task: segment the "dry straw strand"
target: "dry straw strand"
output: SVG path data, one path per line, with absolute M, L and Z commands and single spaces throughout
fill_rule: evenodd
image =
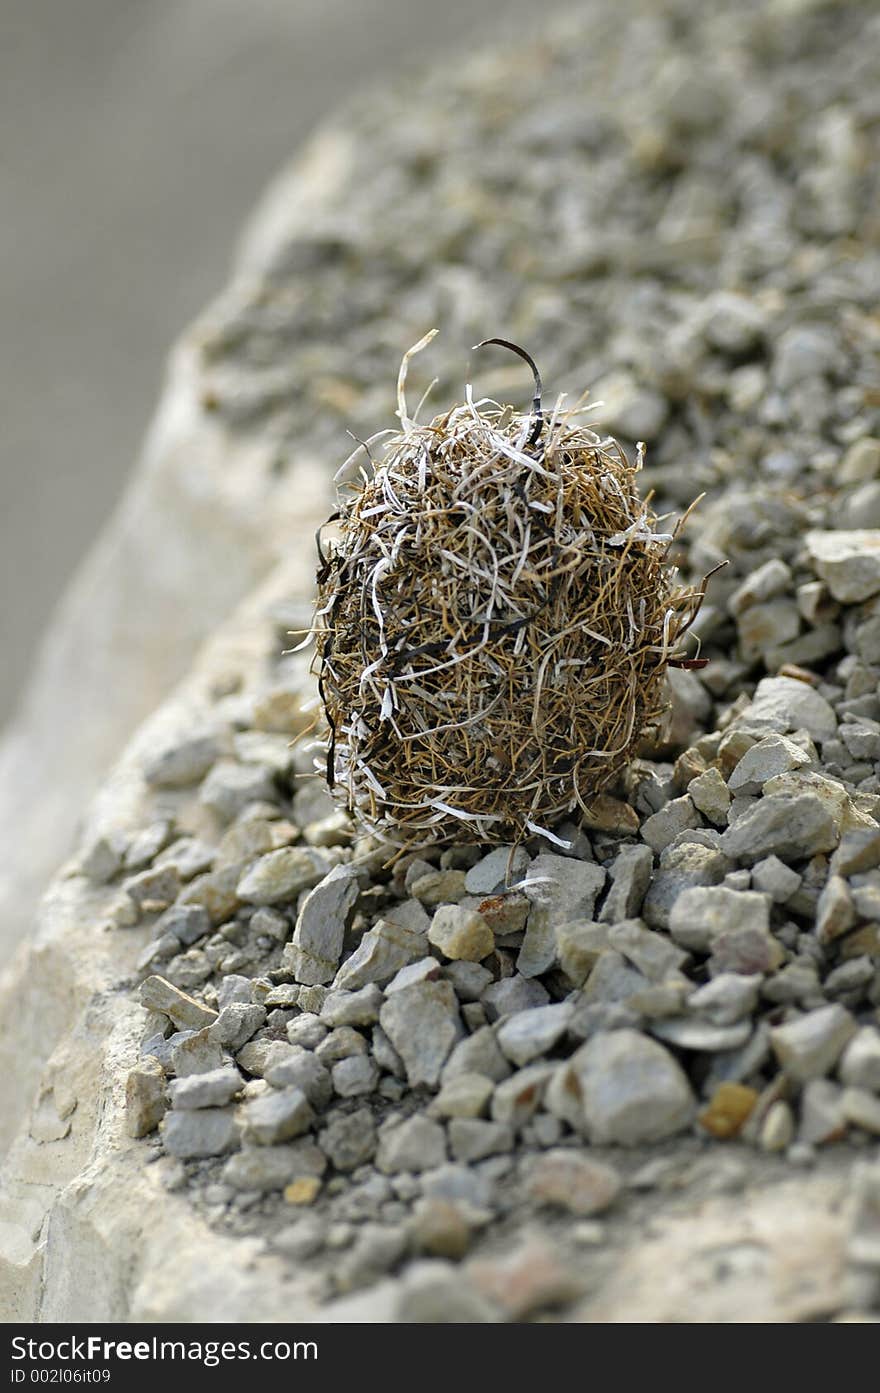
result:
M 527 353 L 504 340 L 487 340 L 519 353 L 533 368 L 537 391 L 528 416 L 489 399 L 467 399 L 422 426 L 406 412 L 405 385 L 409 358 L 432 340 L 433 331 L 403 357 L 398 385 L 399 431 L 384 439 L 381 456 L 340 499 L 337 538 L 319 555 L 315 669 L 328 726 L 327 777 L 362 826 L 401 847 L 466 839 L 501 844 L 538 832 L 557 840 L 551 830 L 615 780 L 646 730 L 659 722 L 667 707 L 665 676 L 668 665 L 699 665 L 685 657 L 681 642 L 699 610 L 706 586 L 681 587 L 667 557 L 675 534 L 655 531 L 656 518 L 636 486 L 643 449 L 632 467 L 618 442 L 577 421 L 578 411 L 542 413 L 540 377 Z

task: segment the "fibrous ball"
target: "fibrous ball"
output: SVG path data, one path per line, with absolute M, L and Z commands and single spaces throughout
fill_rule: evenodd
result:
M 468 400 L 421 426 L 408 417 L 401 387 L 400 427 L 338 507 L 338 533 L 318 571 L 316 669 L 329 732 L 328 777 L 361 825 L 402 846 L 466 839 L 499 844 L 551 829 L 612 782 L 632 755 L 641 735 L 665 713 L 665 669 L 684 658 L 679 645 L 702 600 L 702 590 L 681 587 L 667 559 L 673 535 L 655 531 L 656 518 L 638 492 L 637 473 L 616 441 L 559 412 L 545 420 L 538 399 L 529 416 L 490 400 Z

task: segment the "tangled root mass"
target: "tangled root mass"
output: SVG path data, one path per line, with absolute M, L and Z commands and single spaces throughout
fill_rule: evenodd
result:
M 404 847 L 468 838 L 498 844 L 550 829 L 615 780 L 643 733 L 666 711 L 665 668 L 684 659 L 680 641 L 699 609 L 704 589 L 681 588 L 667 559 L 673 536 L 655 531 L 657 520 L 637 490 L 637 472 L 616 442 L 557 412 L 550 421 L 468 395 L 469 400 L 420 427 L 401 410 L 402 430 L 386 442 L 381 460 L 339 507 L 339 535 L 319 570 L 316 665 L 329 732 L 328 775 L 361 825 Z

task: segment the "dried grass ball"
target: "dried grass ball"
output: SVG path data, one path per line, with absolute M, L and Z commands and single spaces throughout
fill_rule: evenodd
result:
M 638 494 L 637 473 L 618 444 L 557 410 L 549 420 L 542 417 L 538 372 L 520 349 L 535 371 L 536 398 L 529 416 L 492 401 L 469 399 L 422 426 L 408 417 L 404 393 L 406 358 L 399 383 L 400 431 L 386 439 L 381 457 L 339 504 L 338 533 L 318 571 L 316 669 L 329 731 L 328 782 L 342 791 L 358 823 L 401 847 L 463 839 L 499 844 L 551 829 L 615 780 L 645 730 L 665 713 L 665 669 L 684 658 L 678 645 L 699 607 L 703 591 L 679 587 L 667 557 L 673 536 L 654 531 L 656 518 Z

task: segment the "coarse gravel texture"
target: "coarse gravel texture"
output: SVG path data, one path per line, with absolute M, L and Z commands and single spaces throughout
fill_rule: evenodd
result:
M 726 559 L 697 624 L 706 669 L 673 674 L 670 724 L 585 819 L 556 828 L 568 849 L 535 839 L 509 855 L 466 844 L 399 857 L 355 834 L 313 770 L 323 748 L 306 652 L 217 690 L 212 710 L 146 768 L 155 815 L 136 837 L 84 847 L 81 870 L 106 889 L 112 932 L 152 930 L 131 995 L 150 1010 L 140 1063 L 127 1080 L 129 1129 L 211 1225 L 257 1238 L 310 1273 L 319 1300 L 372 1290 L 392 1273 L 394 1319 L 572 1317 L 610 1268 L 615 1247 L 647 1223 L 660 1190 L 681 1208 L 709 1194 L 860 1159 L 850 1285 L 803 1314 L 821 1318 L 880 1309 L 880 703 L 880 431 L 877 216 L 878 18 L 866 3 L 629 7 L 553 25 L 541 36 L 357 103 L 357 184 L 253 284 L 239 287 L 203 323 L 211 404 L 228 429 L 273 433 L 280 469 L 304 446 L 341 461 L 344 426 L 363 436 L 386 424 L 400 352 L 436 322 L 444 329 L 430 353 L 437 401 L 461 396 L 461 346 L 501 327 L 537 356 L 547 382 L 605 400 L 602 423 L 628 442 L 646 438 L 657 512 L 681 510 L 701 487 L 708 496 L 682 537 L 678 560 L 687 579 Z M 479 389 L 504 397 L 524 393 L 520 370 L 479 366 Z M 278 615 L 278 639 L 308 616 L 295 604 Z

